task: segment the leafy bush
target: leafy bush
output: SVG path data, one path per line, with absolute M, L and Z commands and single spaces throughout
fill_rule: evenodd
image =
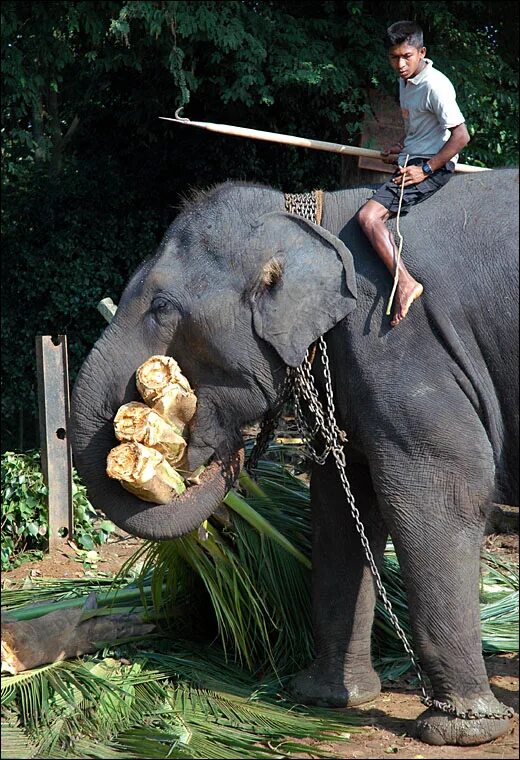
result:
M 1 565 L 3 571 L 11 569 L 30 557 L 39 556 L 46 546 L 48 533 L 47 490 L 41 469 L 40 454 L 37 450 L 23 453 L 5 452 L 1 458 L 1 483 L 3 495 L 3 506 L 1 522 Z M 73 469 L 73 497 L 74 539 L 78 545 L 87 550 L 104 543 L 114 528 L 113 523 L 104 519 L 98 524 L 96 511 L 87 499 L 86 489 Z

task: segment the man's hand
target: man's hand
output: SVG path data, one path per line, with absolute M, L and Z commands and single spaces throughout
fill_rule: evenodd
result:
M 405 168 L 401 167 L 398 167 L 399 174 L 392 181 L 400 187 L 402 183 L 406 187 L 417 184 L 426 179 L 428 175 L 424 173 L 421 166 L 412 165 Z
M 397 158 L 398 154 L 402 151 L 403 147 L 401 143 L 395 143 L 391 145 L 384 148 L 380 153 L 382 162 L 393 164 L 397 163 Z

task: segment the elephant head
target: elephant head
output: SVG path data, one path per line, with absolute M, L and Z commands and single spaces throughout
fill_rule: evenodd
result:
M 72 394 L 71 426 L 74 461 L 86 484 L 91 502 L 122 528 L 135 535 L 156 540 L 172 538 L 189 532 L 210 516 L 236 478 L 241 465 L 242 425 L 261 418 L 275 404 L 286 374 L 286 367 L 300 364 L 309 346 L 355 307 L 356 287 L 351 253 L 338 238 L 302 218 L 285 212 L 282 193 L 264 187 L 228 182 L 188 201 L 168 230 L 156 254 L 135 272 L 123 294 L 115 317 L 95 345 L 81 369 Z M 135 376 L 136 368 L 154 353 L 174 356 L 197 394 L 197 411 L 191 423 L 188 451 L 189 468 L 209 462 L 200 483 L 165 505 L 150 504 L 132 496 L 105 475 L 107 452 L 116 444 L 112 424 L 119 405 L 136 399 Z

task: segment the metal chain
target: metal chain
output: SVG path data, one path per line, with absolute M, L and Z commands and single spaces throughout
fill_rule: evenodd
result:
M 262 420 L 259 432 L 257 436 L 246 465 L 246 470 L 251 473 L 257 467 L 260 457 L 264 454 L 268 447 L 270 441 L 275 432 L 284 407 L 285 402 L 289 399 L 293 391 L 294 374 L 288 367 L 286 373 L 277 403 L 273 410 L 267 413 Z
M 347 435 L 338 426 L 336 420 L 330 366 L 325 341 L 322 335 L 318 342 L 321 349 L 321 359 L 324 371 L 326 398 L 326 410 L 324 410 L 314 384 L 308 352 L 301 365 L 294 370 L 294 386 L 296 417 L 298 424 L 302 423 L 301 432 L 302 436 L 307 442 L 310 455 L 318 464 L 323 465 L 331 452 L 334 457 L 341 482 L 372 573 L 374 577 L 378 592 L 398 636 L 416 671 L 422 695 L 421 700 L 425 705 L 463 719 L 494 718 L 512 717 L 514 711 L 505 705 L 503 713 L 488 713 L 477 711 L 460 711 L 452 704 L 434 699 L 427 694 L 424 675 L 413 650 L 394 612 L 374 559 L 346 474 L 346 462 L 344 444 L 347 440 Z M 318 455 L 309 438 L 309 434 L 315 439 L 316 433 L 320 434 L 325 443 L 324 451 Z M 302 398 L 306 401 L 310 412 L 315 416 L 316 422 L 312 429 L 306 421 L 301 402 Z
M 284 194 L 285 204 L 286 210 L 290 213 L 296 214 L 310 220 L 319 225 L 321 222 L 323 195 L 322 190 L 316 190 L 309 193 L 302 193 Z

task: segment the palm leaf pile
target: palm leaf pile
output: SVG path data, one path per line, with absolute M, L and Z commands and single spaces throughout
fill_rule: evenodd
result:
M 175 606 L 171 606 L 166 585 L 161 589 L 162 613 L 153 613 L 156 579 L 140 578 L 138 583 L 127 576 L 118 579 L 121 590 L 116 592 L 107 578 L 85 579 L 74 589 L 75 581 L 33 579 L 21 589 L 4 591 L 4 600 L 11 619 L 25 620 L 40 616 L 59 605 L 63 608 L 81 606 L 89 593 L 96 592 L 101 610 L 119 612 L 131 605 L 134 612 L 150 610 L 157 621 L 168 610 L 172 617 L 168 619 L 169 636 L 150 636 L 144 641 L 109 648 L 77 660 L 51 664 L 2 679 L 2 757 L 21 758 L 280 758 L 307 751 L 317 757 L 328 753 L 308 742 L 341 742 L 358 729 L 355 719 L 344 720 L 317 709 L 309 710 L 292 704 L 280 696 L 280 680 L 271 675 L 261 680 L 238 664 L 227 661 L 221 648 L 206 642 L 185 641 L 177 635 L 185 626 L 184 620 L 196 614 L 187 586 L 175 595 Z
M 157 632 L 131 644 L 112 643 L 108 648 L 74 661 L 52 664 L 2 679 L 2 755 L 7 757 L 72 758 L 209 758 L 286 757 L 307 752 L 316 757 L 327 754 L 322 743 L 346 741 L 359 724 L 351 715 L 293 705 L 284 689 L 289 674 L 308 664 L 313 654 L 310 613 L 310 511 L 308 485 L 297 473 L 288 447 L 272 446 L 255 471 L 255 481 L 242 474 L 239 489 L 230 492 L 217 514 L 190 535 L 174 541 L 144 544 L 113 579 L 101 578 L 67 581 L 30 580 L 27 588 L 4 591 L 3 602 L 12 618 L 36 617 L 57 606 L 82 605 L 88 593 L 95 591 L 100 609 L 138 612 L 157 622 Z M 513 566 L 490 555 L 483 555 L 481 579 L 482 644 L 485 653 L 518 651 L 518 572 Z M 410 663 L 379 601 L 374 629 L 375 664 L 384 681 L 392 681 L 410 669 Z M 409 632 L 406 597 L 392 544 L 387 545 L 382 578 L 402 627 Z

